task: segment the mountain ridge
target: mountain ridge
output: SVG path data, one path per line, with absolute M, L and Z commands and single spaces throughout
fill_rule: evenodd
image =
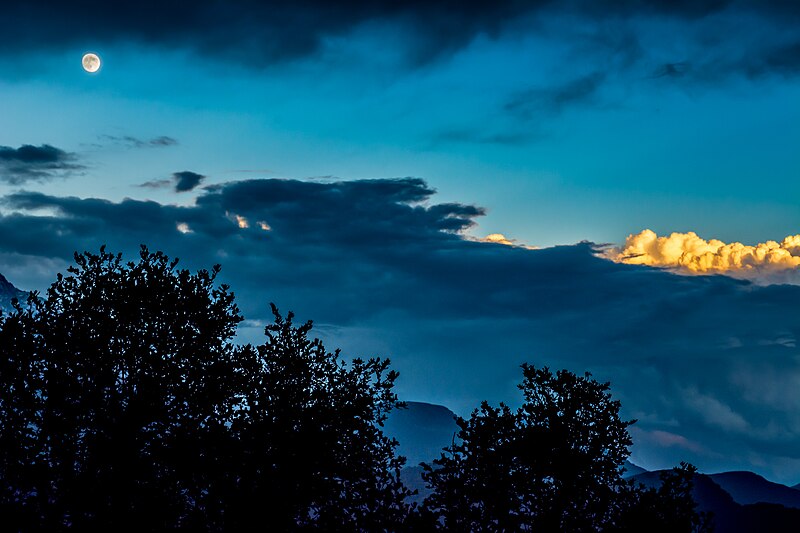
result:
M 9 311 L 11 308 L 11 301 L 15 298 L 22 302 L 27 298 L 28 292 L 16 288 L 12 283 L 8 281 L 2 273 L 0 273 L 0 310 Z

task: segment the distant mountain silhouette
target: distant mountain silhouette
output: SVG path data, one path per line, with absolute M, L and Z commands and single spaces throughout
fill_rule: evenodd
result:
M 384 427 L 385 433 L 399 441 L 397 453 L 407 458 L 407 467 L 417 466 L 421 462 L 429 462 L 439 457 L 443 448 L 451 445 L 458 431 L 458 427 L 455 422 L 456 415 L 449 409 L 444 406 L 420 402 L 407 402 L 407 408 L 392 411 Z
M 410 466 L 402 469 L 401 472 L 400 477 L 404 485 L 413 491 L 418 492 L 414 495 L 409 497 L 407 501 L 419 504 L 432 492 L 426 485 L 425 481 L 422 478 L 423 469 L 419 466 Z
M 695 479 L 694 496 L 700 511 L 714 513 L 715 533 L 798 532 L 800 528 L 800 483 L 794 488 L 771 482 L 752 472 L 726 472 L 712 475 L 698 474 Z M 419 402 L 407 402 L 407 409 L 393 411 L 385 426 L 385 432 L 399 441 L 398 453 L 408 458 L 407 466 L 401 471 L 401 477 L 406 486 L 419 492 L 411 500 L 421 502 L 430 492 L 421 478 L 422 468 L 418 466 L 420 462 L 430 462 L 439 456 L 443 448 L 451 444 L 458 430 L 454 412 L 443 406 Z M 650 472 L 626 460 L 624 476 L 651 488 L 660 485 L 660 471 Z
M 624 464 L 625 471 L 622 477 L 626 479 L 634 476 L 642 474 L 648 472 L 647 470 L 627 460 L 626 460 Z
M 708 475 L 715 482 L 731 495 L 738 504 L 749 504 L 761 502 L 779 504 L 789 507 L 800 509 L 800 491 L 777 483 L 771 482 L 759 475 L 748 471 L 735 471 Z
M 760 533 L 764 532 L 783 533 L 796 533 L 800 528 L 800 509 L 789 508 L 776 503 L 752 503 L 743 505 L 739 503 L 709 475 L 699 474 L 695 477 L 695 484 L 693 495 L 700 511 L 713 513 L 715 533 Z M 642 473 L 631 478 L 651 488 L 660 485 L 659 471 Z M 732 479 L 743 479 L 738 472 L 732 472 Z M 788 487 L 782 486 L 787 490 L 793 490 Z M 770 483 L 759 476 L 764 482 Z
M 455 421 L 456 415 L 449 409 L 444 406 L 421 402 L 409 402 L 406 408 L 392 411 L 383 428 L 386 434 L 397 439 L 399 443 L 396 453 L 407 458 L 406 466 L 401 472 L 401 480 L 410 489 L 417 490 L 417 494 L 409 500 L 420 504 L 430 492 L 421 476 L 423 469 L 418 465 L 422 462 L 430 463 L 441 456 L 442 449 L 452 444 L 459 429 Z
M 7 311 L 11 309 L 11 299 L 16 298 L 23 303 L 29 294 L 27 292 L 20 290 L 15 287 L 0 273 L 0 308 Z

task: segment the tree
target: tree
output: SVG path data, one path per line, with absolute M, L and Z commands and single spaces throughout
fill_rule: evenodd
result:
M 120 256 L 107 253 L 74 255 L 76 263 L 48 289 L 46 298 L 29 298 L 27 310 L 18 305 L 2 324 L 2 408 L 2 477 L 12 482 L 5 485 L 2 505 L 26 522 L 36 517 L 44 529 L 104 527 L 112 530 L 123 525 L 147 531 L 204 519 L 208 503 L 205 488 L 215 478 L 212 450 L 228 441 L 226 426 L 243 387 L 242 358 L 246 353 L 229 342 L 241 317 L 227 286 L 213 286 L 219 267 L 192 275 L 161 253 L 151 253 L 143 246 L 138 263 L 123 263 Z
M 75 254 L 75 264 L 49 288 L 44 299 L 35 295 L 0 320 L 0 509 L 6 530 L 138 530 L 241 531 L 254 520 L 277 529 L 320 528 L 357 522 L 389 530 L 409 511 L 403 502 L 407 493 L 397 478 L 401 461 L 393 456 L 394 444 L 379 429 L 387 411 L 399 403 L 391 390 L 398 374 L 388 370 L 389 361 L 356 359 L 349 367 L 315 340 L 306 339 L 312 323 L 294 328 L 291 314 L 284 320 L 273 307 L 277 323 L 266 328 L 267 343 L 256 348 L 232 343 L 236 326 L 242 319 L 228 286 L 215 283 L 219 266 L 192 274 L 161 253 L 142 248 L 138 262 L 123 263 L 119 254 Z
M 640 493 L 621 478 L 621 467 L 629 455 L 630 437 L 626 428 L 635 421 L 622 421 L 619 416 L 620 402 L 611 399 L 608 383 L 595 382 L 587 372 L 583 378 L 565 370 L 553 374 L 547 367 L 540 369 L 527 365 L 522 366 L 524 379 L 519 387 L 524 395 L 524 405 L 514 412 L 505 403 L 495 408 L 485 402 L 466 420 L 459 417 L 459 442 L 455 442 L 431 465 L 423 465 L 425 479 L 433 493 L 423 503 L 423 515 L 427 515 L 432 526 L 449 531 L 596 531 L 618 527 L 621 512 L 631 510 Z M 678 525 L 685 514 L 694 512 L 692 507 L 688 509 L 681 498 L 666 498 L 668 491 L 653 495 L 663 510 L 679 500 L 680 506 L 674 513 Z M 657 524 L 658 515 L 640 506 L 650 525 Z M 690 531 L 678 528 L 672 531 Z
M 696 511 L 697 504 L 692 495 L 697 468 L 683 461 L 680 466 L 660 473 L 660 485 L 656 487 L 647 487 L 631 479 L 623 490 L 622 506 L 613 526 L 607 529 L 616 533 L 648 531 L 656 533 L 687 532 L 707 533 L 713 530 L 711 516 L 707 513 L 700 513 Z
M 294 326 L 292 312 L 283 318 L 273 304 L 274 323 L 266 328 L 266 343 L 256 348 L 261 365 L 248 389 L 243 408 L 234 422 L 234 431 L 242 446 L 235 460 L 241 467 L 242 476 L 236 481 L 233 513 L 243 521 L 232 524 L 234 531 L 247 524 L 267 521 L 274 530 L 301 529 L 385 531 L 399 531 L 410 510 L 404 500 L 410 493 L 401 483 L 399 473 L 404 461 L 393 454 L 397 442 L 384 436 L 380 430 L 390 410 L 400 405 L 392 389 L 398 374 L 389 369 L 389 360 L 355 358 L 350 365 L 341 360 L 339 351 L 328 353 L 320 340 L 307 338 L 313 323 Z

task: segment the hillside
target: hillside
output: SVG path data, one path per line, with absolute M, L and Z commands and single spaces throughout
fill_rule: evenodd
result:
M 0 273 L 0 309 L 8 311 L 11 307 L 11 299 L 16 298 L 23 302 L 29 293 L 20 290 L 15 287 Z

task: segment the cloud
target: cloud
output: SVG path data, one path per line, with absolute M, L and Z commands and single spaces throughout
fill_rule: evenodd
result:
M 175 192 L 188 192 L 193 190 L 199 186 L 202 181 L 206 179 L 206 176 L 190 171 L 174 172 L 171 179 L 163 179 L 147 181 L 139 185 L 139 187 L 152 188 L 166 188 L 173 187 Z
M 691 64 L 687 62 L 674 62 L 672 63 L 665 63 L 656 69 L 652 74 L 652 78 L 680 78 L 687 75 L 687 74 L 691 69 Z
M 774 73 L 791 78 L 800 73 L 800 35 L 793 42 L 768 45 L 766 49 L 746 55 L 740 62 L 740 68 L 750 78 L 762 77 Z
M 634 436 L 640 441 L 648 441 L 656 446 L 665 448 L 676 447 L 685 449 L 695 453 L 704 453 L 705 451 L 703 447 L 697 443 L 692 442 L 680 435 L 666 431 L 658 430 L 654 430 L 649 432 L 645 431 L 639 431 L 637 427 L 633 432 Z
M 175 192 L 187 192 L 196 188 L 206 177 L 191 171 L 181 171 L 173 174 L 173 179 L 175 183 Z
M 160 179 L 158 180 L 150 180 L 146 182 L 139 184 L 138 187 L 157 189 L 164 188 L 168 188 L 172 186 L 174 180 L 166 179 Z
M 532 118 L 542 114 L 559 114 L 568 107 L 589 104 L 595 102 L 599 91 L 606 77 L 603 72 L 593 72 L 567 81 L 559 85 L 548 87 L 537 87 L 516 94 L 507 101 L 504 106 L 505 111 L 524 118 Z
M 63 49 L 67 46 L 87 46 L 90 35 L 93 43 L 137 43 L 163 48 L 188 50 L 223 61 L 234 61 L 256 67 L 318 54 L 333 39 L 347 36 L 371 24 L 388 25 L 403 31 L 393 44 L 402 49 L 412 64 L 422 64 L 464 48 L 480 36 L 495 38 L 506 33 L 560 35 L 574 26 L 600 27 L 633 19 L 659 20 L 679 27 L 669 37 L 681 36 L 699 25 L 705 38 L 695 39 L 698 45 L 716 44 L 714 28 L 723 18 L 764 21 L 753 26 L 770 28 L 773 37 L 776 27 L 790 32 L 800 18 L 795 2 L 742 0 L 696 1 L 621 1 L 571 2 L 498 0 L 494 2 L 468 2 L 411 0 L 407 2 L 351 0 L 333 3 L 322 0 L 308 0 L 301 3 L 244 0 L 220 9 L 217 1 L 199 0 L 188 6 L 182 2 L 172 0 L 111 4 L 97 0 L 84 0 L 78 9 L 71 5 L 35 0 L 5 6 L 0 21 L 0 53 L 12 57 L 24 52 Z M 774 61 L 764 61 L 764 67 L 785 68 L 778 54 Z M 766 39 L 764 46 L 776 44 L 775 39 Z M 732 24 L 740 30 L 732 33 L 740 37 L 742 25 Z M 796 65 L 796 55 L 789 54 L 790 63 Z
M 516 239 L 508 239 L 504 234 L 498 233 L 494 233 L 486 236 L 487 237 L 472 239 L 478 242 L 488 243 L 495 244 L 501 244 L 501 245 L 518 247 L 533 250 L 538 248 L 531 246 L 519 243 Z
M 501 132 L 487 133 L 482 127 L 473 129 L 468 128 L 454 129 L 441 132 L 434 137 L 433 142 L 433 146 L 437 146 L 441 143 L 464 143 L 509 146 L 514 147 L 526 145 L 533 141 L 541 139 L 543 136 L 535 132 L 527 131 L 518 131 L 518 129 Z
M 16 149 L 8 146 L 0 146 L 0 180 L 12 185 L 18 185 L 33 181 L 46 181 L 60 177 L 67 177 L 86 167 L 74 162 L 78 158 L 73 154 L 47 144 L 41 146 L 23 145 Z
M 20 51 L 83 44 L 88 34 L 97 42 L 136 42 L 170 48 L 191 49 L 203 55 L 259 66 L 314 54 L 332 37 L 345 35 L 371 22 L 389 22 L 409 29 L 409 52 L 419 62 L 459 48 L 478 34 L 496 32 L 509 21 L 538 7 L 539 1 L 524 5 L 509 0 L 494 4 L 409 1 L 405 2 L 371 2 L 356 0 L 333 3 L 317 0 L 298 3 L 246 0 L 221 8 L 213 0 L 199 0 L 188 7 L 183 2 L 173 1 L 125 3 L 113 7 L 98 0 L 87 0 L 81 4 L 79 17 L 74 8 L 38 1 L 22 6 L 6 6 L 0 21 L 0 51 L 10 54 Z
M 132 148 L 166 147 L 170 146 L 174 146 L 178 144 L 177 140 L 168 136 L 160 136 L 147 139 L 141 139 L 130 135 L 121 136 L 103 135 L 99 138 L 105 140 Z
M 481 400 L 517 402 L 521 362 L 591 372 L 598 379 L 609 380 L 627 418 L 637 418 L 635 451 L 649 467 L 666 467 L 688 459 L 703 469 L 755 469 L 773 479 L 796 482 L 800 475 L 800 351 L 799 285 L 760 285 L 727 276 L 685 276 L 646 266 L 613 262 L 599 256 L 591 243 L 534 250 L 511 246 L 467 239 L 484 209 L 461 203 L 437 203 L 435 191 L 419 178 L 348 181 L 246 180 L 204 186 L 192 206 L 126 199 L 121 202 L 20 192 L 3 196 L 0 220 L 0 272 L 24 289 L 43 288 L 55 278 L 41 267 L 68 264 L 75 250 L 97 250 L 101 243 L 134 259 L 141 242 L 181 259 L 185 268 L 205 268 L 222 263 L 221 281 L 231 284 L 248 323 L 239 330 L 243 340 L 261 341 L 270 301 L 320 325 L 314 331 L 331 346 L 341 346 L 346 356 L 388 355 L 401 374 L 397 391 L 406 399 L 446 404 L 464 416 Z M 29 276 L 23 284 L 11 274 Z
M 485 238 L 479 240 L 483 242 L 495 243 L 500 244 L 512 246 L 514 245 L 514 242 L 506 238 L 505 235 L 499 233 L 495 233 L 486 236 Z
M 703 274 L 724 274 L 747 278 L 767 278 L 771 275 L 783 273 L 796 274 L 800 268 L 800 235 L 787 236 L 781 242 L 769 241 L 751 246 L 736 242 L 728 244 L 716 239 L 707 240 L 700 238 L 695 232 L 677 233 L 660 237 L 652 230 L 645 230 L 637 234 L 630 234 L 622 248 L 608 250 L 607 256 L 618 262 L 668 268 L 681 272 Z

